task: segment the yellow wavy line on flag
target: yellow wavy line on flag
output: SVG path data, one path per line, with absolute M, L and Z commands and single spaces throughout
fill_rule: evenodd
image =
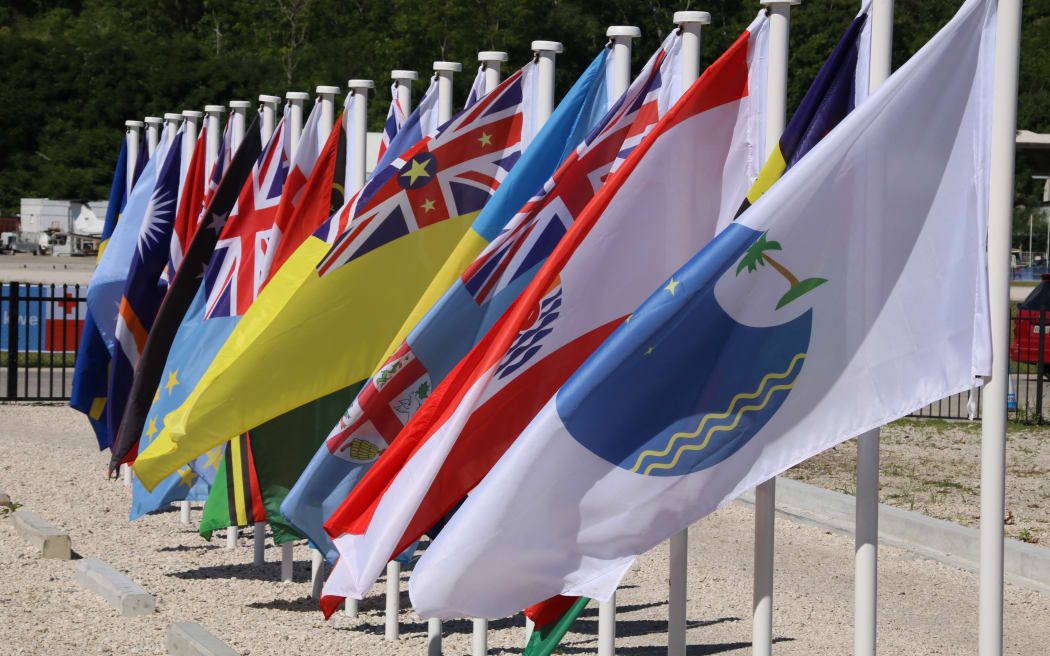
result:
M 756 391 L 749 393 L 740 393 L 734 396 L 727 410 L 721 413 L 713 413 L 705 414 L 696 430 L 692 432 L 678 432 L 672 435 L 666 447 L 662 451 L 650 450 L 644 451 L 639 455 L 635 465 L 630 471 L 637 473 L 646 457 L 662 457 L 668 455 L 678 440 L 695 438 L 701 433 L 708 420 L 726 419 L 732 414 L 737 403 L 741 401 L 758 398 L 769 381 L 788 377 L 798 362 L 805 358 L 806 353 L 797 353 L 784 372 L 776 372 L 770 373 L 763 377 Z M 677 462 L 683 450 L 701 450 L 706 447 L 712 434 L 717 430 L 730 430 L 736 427 L 742 413 L 746 410 L 754 410 L 763 408 L 768 402 L 770 394 L 778 389 L 790 389 L 794 383 L 786 386 L 775 386 L 769 390 L 764 401 L 758 406 L 745 406 L 738 411 L 732 426 L 716 426 L 708 431 L 702 443 L 698 445 L 685 445 L 677 451 L 673 461 L 669 464 L 652 463 L 643 474 L 648 475 L 655 468 L 672 468 Z

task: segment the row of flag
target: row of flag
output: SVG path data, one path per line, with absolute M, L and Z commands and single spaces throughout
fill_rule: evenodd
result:
M 334 565 L 320 604 L 329 615 L 345 597 L 362 598 L 394 557 L 411 558 L 422 535 L 432 539 L 409 579 L 412 603 L 424 617 L 502 617 L 526 608 L 540 623 L 529 653 L 548 653 L 589 598 L 608 599 L 637 556 L 742 493 L 818 452 L 945 396 L 974 387 L 990 374 L 985 241 L 995 1 L 967 0 L 952 20 L 869 98 L 867 81 L 869 6 L 846 29 L 776 144 L 764 143 L 769 20 L 764 10 L 692 85 L 681 84 L 681 35 L 671 32 L 621 96 L 612 94 L 609 51 L 603 48 L 541 128 L 536 119 L 536 65 L 530 62 L 488 93 L 477 82 L 463 111 L 438 126 L 434 83 L 409 116 L 393 96 L 377 167 L 361 189 L 351 194 L 344 120 L 327 129 L 314 107 L 296 150 L 283 120 L 264 144 L 255 122 L 239 145 L 226 138 L 212 171 L 204 171 L 203 132 L 185 163 L 179 133 L 171 134 L 124 190 L 126 155 L 118 160 L 110 208 L 122 208 L 92 281 L 72 405 L 87 414 L 113 464 L 135 463 L 133 517 L 176 499 L 208 499 L 200 532 L 267 520 L 278 543 L 306 536 Z

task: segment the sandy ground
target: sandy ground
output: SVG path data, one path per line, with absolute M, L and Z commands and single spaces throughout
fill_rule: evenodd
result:
M 5 282 L 15 281 L 33 283 L 60 284 L 73 284 L 88 285 L 97 261 L 92 257 L 48 256 L 33 256 L 29 254 L 0 255 L 0 281 Z
M 902 419 L 883 428 L 880 437 L 880 499 L 883 503 L 972 527 L 979 526 L 980 450 L 980 422 Z M 1006 536 L 1050 547 L 1050 426 L 1030 426 L 1009 424 L 1007 440 L 1006 523 Z M 855 494 L 856 466 L 856 440 L 850 440 L 807 461 L 786 473 L 788 477 L 847 494 Z
M 8 518 L 0 522 L 0 654 L 163 654 L 165 630 L 174 621 L 198 621 L 243 654 L 423 654 L 427 624 L 407 608 L 401 612 L 402 640 L 392 644 L 383 641 L 383 598 L 377 594 L 363 601 L 359 619 L 338 615 L 326 623 L 309 598 L 309 558 L 306 546 L 296 546 L 295 583 L 279 583 L 279 550 L 269 545 L 266 566 L 255 568 L 249 546 L 227 551 L 222 538 L 206 544 L 191 528 L 179 524 L 177 511 L 160 512 L 128 524 L 129 493 L 120 482 L 105 480 L 105 456 L 97 451 L 86 420 L 62 406 L 0 405 L 0 485 L 16 502 L 69 531 L 77 555 L 101 557 L 158 596 L 158 613 L 148 617 L 122 618 L 101 599 L 81 589 L 75 582 L 73 563 L 39 559 L 14 531 Z M 777 654 L 852 654 L 853 542 L 850 538 L 778 518 L 774 633 Z M 880 548 L 880 651 L 887 654 L 960 654 L 976 652 L 977 576 L 892 548 Z M 690 529 L 688 654 L 749 654 L 753 515 L 747 506 L 731 504 Z M 640 557 L 618 593 L 617 654 L 666 654 L 667 548 L 665 544 Z M 1050 642 L 1050 596 L 1007 585 L 1004 645 L 1007 653 L 1041 654 Z M 523 620 L 520 616 L 490 622 L 490 653 L 521 653 Z M 593 653 L 596 649 L 597 609 L 592 605 L 562 644 L 563 654 Z M 444 653 L 470 654 L 470 621 L 445 623 Z M 401 582 L 403 608 L 407 606 L 407 572 Z

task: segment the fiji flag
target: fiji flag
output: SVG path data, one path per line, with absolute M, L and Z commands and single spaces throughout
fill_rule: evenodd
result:
M 472 494 L 415 567 L 410 586 L 412 604 L 422 616 L 501 616 L 557 592 L 608 599 L 637 556 L 759 483 L 832 446 L 944 397 L 967 389 L 991 372 L 985 250 L 996 2 L 970 0 L 933 39 L 791 169 L 756 204 L 677 271 L 663 279 L 646 302 L 587 361 L 550 400 Z
M 202 453 L 240 433 L 302 405 L 366 380 L 422 293 L 535 134 L 534 80 L 537 66 L 530 62 L 470 109 L 450 120 L 433 139 L 424 139 L 376 173 L 355 198 L 303 243 L 280 269 L 247 312 L 185 403 L 165 418 L 165 426 L 157 440 L 136 462 L 136 473 L 151 485 Z M 282 386 L 270 385 L 275 376 L 282 378 Z
M 396 353 L 368 382 L 342 418 L 331 431 L 281 506 L 281 512 L 334 562 L 337 552 L 322 526 L 330 513 L 339 505 L 356 482 L 380 455 L 427 396 L 431 382 L 421 362 L 405 349 Z M 611 59 L 603 50 L 562 101 L 486 206 L 460 244 L 486 243 L 513 214 L 544 181 L 601 116 L 613 99 L 608 98 L 604 70 Z M 455 357 L 455 345 L 449 344 L 444 356 Z M 480 235 L 475 233 L 478 226 L 487 226 Z M 437 287 L 437 278 L 429 287 Z
M 89 309 L 85 318 L 76 360 L 70 406 L 87 415 L 101 450 L 112 446 L 113 437 L 108 428 L 104 414 L 106 401 L 110 355 Z M 99 250 L 100 260 L 127 201 L 127 139 L 122 145 L 114 173 Z

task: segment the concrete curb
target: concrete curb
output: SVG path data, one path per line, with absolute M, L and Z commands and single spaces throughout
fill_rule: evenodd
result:
M 103 561 L 97 558 L 86 558 L 76 563 L 76 581 L 84 588 L 104 598 L 125 617 L 129 617 L 152 614 L 156 607 L 156 600 L 150 593 Z
M 0 490 L 0 506 L 7 507 L 11 507 L 12 503 L 9 495 L 2 490 Z
M 973 572 L 978 572 L 980 537 L 979 530 L 886 505 L 879 504 L 879 543 L 909 550 L 930 559 Z M 776 490 L 776 509 L 779 514 L 795 521 L 854 535 L 855 519 L 855 497 L 778 476 Z M 1050 595 L 1050 549 L 1010 539 L 1004 539 L 1004 573 L 1006 582 Z M 754 505 L 754 490 L 741 495 L 738 501 Z
M 180 622 L 170 625 L 166 638 L 167 654 L 174 656 L 237 656 L 238 653 L 206 630 L 203 626 L 194 622 Z
M 71 545 L 69 536 L 66 532 L 52 525 L 30 511 L 16 510 L 13 515 L 14 525 L 17 531 L 32 545 L 40 550 L 42 557 L 66 560 L 71 560 Z

